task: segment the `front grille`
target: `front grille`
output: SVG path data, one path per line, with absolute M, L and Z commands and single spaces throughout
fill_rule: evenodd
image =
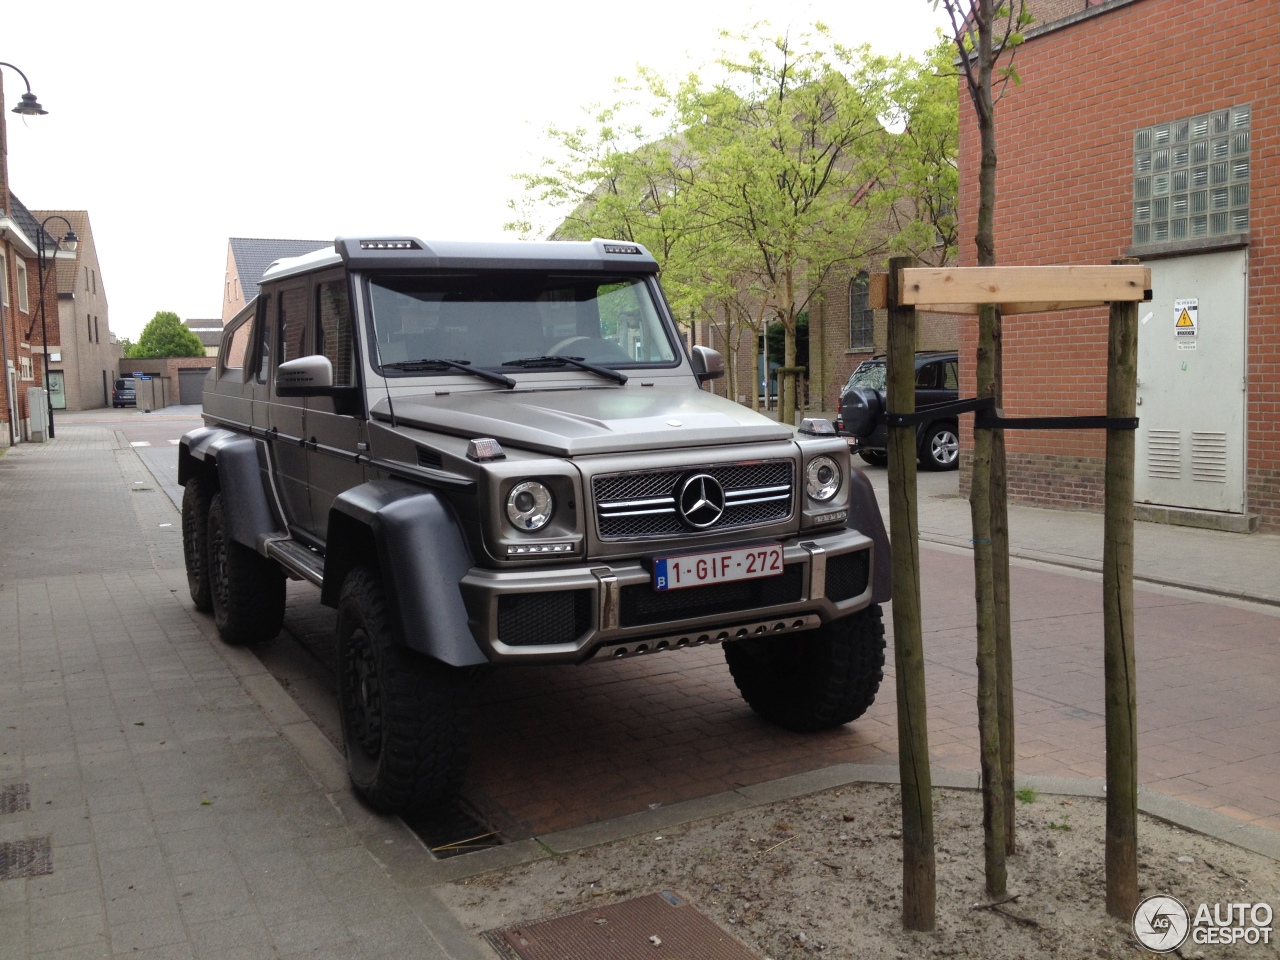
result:
M 827 558 L 826 566 L 825 596 L 834 602 L 841 602 L 862 594 L 866 589 L 868 581 L 870 551 L 863 550 Z
M 604 540 L 638 539 L 751 527 L 786 520 L 792 515 L 794 488 L 794 464 L 789 459 L 596 476 L 591 483 L 596 506 L 598 535 Z M 709 527 L 697 528 L 686 524 L 679 514 L 677 499 L 682 481 L 696 474 L 706 474 L 718 482 L 724 492 L 724 511 L 720 518 Z
M 693 587 L 679 590 L 655 591 L 649 584 L 634 584 L 623 587 L 620 592 L 620 625 L 624 627 L 642 626 L 690 618 L 726 614 L 749 616 L 751 610 L 795 602 L 803 599 L 804 564 L 788 564 L 780 576 Z
M 574 643 L 591 626 L 592 590 L 577 590 L 501 595 L 498 600 L 498 640 L 510 646 L 525 646 Z

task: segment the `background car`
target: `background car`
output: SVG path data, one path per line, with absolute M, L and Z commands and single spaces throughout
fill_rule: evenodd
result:
M 136 380 L 131 377 L 115 379 L 112 394 L 112 407 L 136 406 Z
M 850 377 L 842 391 L 839 414 L 836 425 L 837 432 L 851 438 L 851 446 L 868 464 L 879 465 L 887 464 L 886 389 L 885 357 L 881 356 L 863 361 Z M 918 352 L 915 357 L 916 386 L 915 399 L 917 409 L 958 400 L 958 353 L 954 351 Z M 958 421 L 954 414 L 942 414 L 936 419 L 923 422 L 917 426 L 917 452 L 921 467 L 931 470 L 955 470 L 959 463 Z

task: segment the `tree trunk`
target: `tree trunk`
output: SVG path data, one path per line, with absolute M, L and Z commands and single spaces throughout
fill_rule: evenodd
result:
M 927 730 L 926 689 L 923 658 L 918 535 L 916 427 L 888 427 L 888 474 L 894 599 L 892 604 L 903 834 L 903 926 L 909 930 L 932 931 L 935 927 L 936 881 L 931 778 Z M 915 308 L 899 306 L 899 271 L 916 263 L 912 258 L 892 258 L 889 264 L 889 304 L 887 370 L 888 409 L 895 413 L 909 413 L 915 410 L 914 383 L 914 355 L 917 337 Z
M 1137 745 L 1133 589 L 1134 477 L 1135 430 L 1107 430 L 1103 573 L 1104 585 L 1104 681 L 1105 685 L 1107 814 L 1106 821 L 1106 901 L 1108 914 L 1126 920 L 1137 907 Z M 1111 303 L 1106 416 L 1131 419 L 1136 411 L 1138 303 Z

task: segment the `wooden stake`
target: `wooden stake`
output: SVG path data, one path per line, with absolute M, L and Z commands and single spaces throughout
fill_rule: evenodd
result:
M 1105 484 L 1103 574 L 1107 808 L 1106 821 L 1106 904 L 1109 915 L 1128 920 L 1137 907 L 1137 742 L 1133 596 L 1133 566 L 1135 430 L 1107 430 Z M 1136 413 L 1138 304 L 1134 302 L 1114 302 L 1110 308 L 1106 416 L 1131 419 Z M 1137 263 L 1131 258 L 1116 263 Z
M 993 569 L 991 494 L 992 448 L 992 431 L 975 429 L 970 500 L 973 534 L 975 572 L 977 697 L 983 815 L 986 892 L 992 898 L 1003 895 L 1007 888 L 1005 814 L 997 692 L 998 681 Z M 980 311 L 976 369 L 977 395 L 981 397 L 994 396 L 993 330 L 998 310 L 993 304 L 984 304 Z
M 935 928 L 936 875 L 921 616 L 918 534 L 916 426 L 888 427 L 888 476 L 893 578 L 893 618 L 903 834 L 903 926 L 910 930 L 931 931 Z M 916 311 L 898 304 L 899 272 L 915 263 L 912 258 L 895 258 L 890 261 L 888 298 L 887 391 L 888 409 L 895 413 L 915 412 L 915 379 Z

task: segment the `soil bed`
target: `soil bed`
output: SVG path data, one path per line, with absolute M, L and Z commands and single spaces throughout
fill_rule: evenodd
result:
M 473 932 L 506 927 L 665 890 L 675 891 L 765 959 L 782 960 L 944 957 L 1013 958 L 1151 957 L 1134 939 L 1129 923 L 1106 916 L 1104 902 L 1104 803 L 1100 800 L 1043 796 L 1018 806 L 1019 854 L 1009 859 L 1009 892 L 1018 898 L 994 907 L 985 905 L 980 797 L 971 791 L 935 790 L 935 826 L 937 861 L 937 931 L 931 934 L 906 933 L 900 925 L 901 853 L 899 800 L 896 787 L 855 785 L 761 807 L 739 815 L 694 823 L 440 887 L 437 891 Z M 1280 915 L 1280 863 L 1143 815 L 1139 827 L 1141 897 L 1157 893 L 1175 895 L 1194 915 L 1199 904 L 1267 902 Z M 1176 956 L 1218 959 L 1280 957 L 1274 934 L 1270 945 L 1197 945 L 1189 938 Z

